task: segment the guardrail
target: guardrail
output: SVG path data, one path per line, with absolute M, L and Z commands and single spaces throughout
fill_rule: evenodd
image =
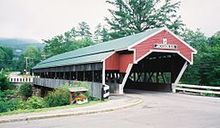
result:
M 213 94 L 220 95 L 220 87 L 207 86 L 197 85 L 180 84 L 179 84 L 172 84 L 172 90 L 175 94 L 177 91 L 189 92 L 198 93 L 202 94 L 201 93 L 209 94 Z

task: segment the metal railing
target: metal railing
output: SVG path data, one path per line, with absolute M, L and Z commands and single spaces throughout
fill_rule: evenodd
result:
M 174 93 L 178 91 L 188 92 L 197 93 L 203 94 L 201 93 L 208 94 L 213 94 L 220 95 L 220 87 L 206 86 L 196 85 L 180 84 L 172 84 L 172 89 Z

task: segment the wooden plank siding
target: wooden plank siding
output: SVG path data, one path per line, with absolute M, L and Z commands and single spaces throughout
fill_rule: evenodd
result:
M 57 88 L 65 84 L 70 85 L 68 84 L 72 84 L 76 81 L 72 80 L 70 80 L 56 79 L 40 78 L 39 78 L 34 78 L 33 80 L 33 84 L 39 86 L 41 86 L 55 89 L 56 88 Z M 101 93 L 102 95 L 101 91 L 102 93 L 102 83 L 94 82 L 89 82 L 83 81 L 89 85 L 89 92 L 90 92 L 92 97 L 96 97 L 96 98 L 100 99 L 102 98 Z
M 138 44 L 131 48 L 136 50 L 135 59 L 137 60 L 142 57 L 146 54 L 150 52 L 150 50 L 167 50 L 167 52 L 170 51 L 178 51 L 186 58 L 190 61 L 192 61 L 192 56 L 193 52 L 192 49 L 191 49 L 175 37 L 167 31 L 165 30 L 163 30 L 163 31 L 153 36 Z M 163 42 L 163 38 L 166 38 L 169 45 L 170 44 L 174 44 L 178 47 L 175 49 L 158 49 L 153 46 L 157 43 L 159 43 L 159 44 Z
M 118 71 L 122 73 L 125 73 L 129 64 L 132 63 L 133 63 L 133 53 L 128 53 L 124 54 L 123 52 L 123 54 L 119 53 L 114 53 L 114 54 L 105 60 L 105 70 L 114 70 Z

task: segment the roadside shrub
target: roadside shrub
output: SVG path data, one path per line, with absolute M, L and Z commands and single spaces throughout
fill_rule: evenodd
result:
M 24 104 L 26 104 L 22 101 L 23 100 L 19 98 L 16 98 L 12 99 L 6 102 L 8 110 L 8 111 L 12 111 L 20 109 L 23 109 L 24 108 Z
M 24 103 L 22 100 L 23 99 L 17 98 L 13 98 L 15 99 L 11 99 L 8 101 L 1 100 L 0 103 L 0 112 L 15 111 L 13 110 L 23 109 Z
M 31 84 L 27 83 L 25 83 L 21 85 L 19 89 L 19 94 L 25 99 L 26 99 L 32 96 L 32 92 L 33 93 Z
M 29 109 L 35 109 L 42 108 L 46 107 L 46 104 L 43 98 L 41 97 L 33 96 L 29 98 L 28 99 L 26 102 L 26 108 Z
M 0 73 L 0 90 L 4 91 L 3 90 L 11 89 L 12 88 L 12 84 L 10 83 L 6 73 L 5 71 L 1 70 Z
M 45 97 L 45 100 L 48 106 L 51 107 L 66 105 L 70 104 L 69 103 L 69 92 L 68 88 L 59 88 L 55 89 L 55 91 L 49 93 L 47 97 Z
M 0 91 L 0 99 L 2 99 L 6 101 L 8 101 L 9 100 L 17 97 L 17 90 L 3 90 L 5 91 Z
M 7 112 L 8 111 L 7 107 L 7 103 L 2 100 L 0 100 L 0 112 Z

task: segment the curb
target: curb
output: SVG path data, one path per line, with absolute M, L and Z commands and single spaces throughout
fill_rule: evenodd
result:
M 87 115 L 91 114 L 102 113 L 114 111 L 121 109 L 124 109 L 135 106 L 143 102 L 142 98 L 137 97 L 135 97 L 139 99 L 131 103 L 124 105 L 120 105 L 122 106 L 115 107 L 104 109 L 95 110 L 85 111 L 77 112 L 58 114 L 53 114 L 41 116 L 26 117 L 22 118 L 12 119 L 0 120 L 0 123 L 2 123 L 14 122 L 23 121 L 34 120 L 41 119 L 45 119 L 59 117 L 72 116 Z

